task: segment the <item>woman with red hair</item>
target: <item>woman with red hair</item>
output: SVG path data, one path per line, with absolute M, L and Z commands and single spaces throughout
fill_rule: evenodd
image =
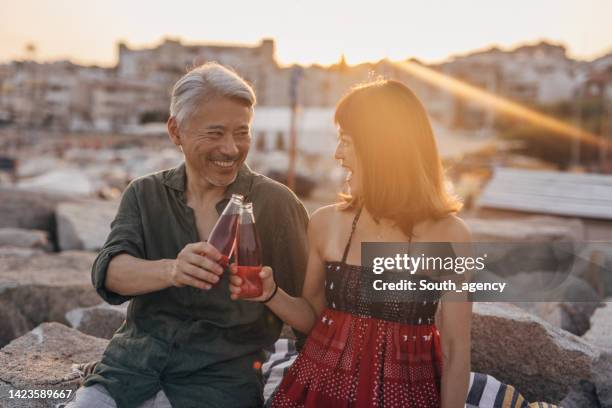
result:
M 467 301 L 441 302 L 442 293 L 428 301 L 401 301 L 388 292 L 374 293 L 370 284 L 371 270 L 360 265 L 360 242 L 469 242 L 470 234 L 463 221 L 454 215 L 462 208 L 460 202 L 446 191 L 443 169 L 430 123 L 424 108 L 413 92 L 399 81 L 380 80 L 353 88 L 337 105 L 335 121 L 340 131 L 335 157 L 348 172 L 349 193 L 341 195 L 341 203 L 320 208 L 312 215 L 309 227 L 309 257 L 302 297 L 292 297 L 276 286 L 271 268 L 263 267 L 264 292 L 260 299 L 280 318 L 299 331 L 310 334 L 303 348 L 273 397 L 272 407 L 464 407 L 469 383 L 471 303 Z M 233 274 L 230 288 L 233 299 L 239 295 L 241 279 Z

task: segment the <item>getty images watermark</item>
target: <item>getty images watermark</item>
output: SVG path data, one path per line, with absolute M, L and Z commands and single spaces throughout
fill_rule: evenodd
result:
M 398 254 L 392 257 L 374 257 L 372 264 L 372 273 L 379 275 L 386 271 L 403 272 L 414 276 L 418 273 L 422 275 L 431 274 L 442 276 L 452 274 L 463 275 L 467 272 L 473 273 L 485 270 L 485 261 L 487 254 L 475 257 L 469 256 L 449 256 L 445 257 L 439 256 L 427 256 L 423 253 L 418 256 L 411 256 L 406 253 Z M 387 282 L 382 279 L 376 279 L 373 283 L 374 290 L 407 290 L 411 291 L 418 290 L 441 291 L 454 291 L 458 293 L 465 292 L 474 293 L 478 291 L 494 291 L 502 293 L 507 286 L 507 282 L 473 282 L 467 281 L 459 282 L 455 279 L 435 280 L 425 278 L 417 280 L 402 279 L 398 282 Z
M 550 242 L 524 242 L 418 243 L 362 243 L 362 264 L 366 267 L 363 277 L 366 295 L 385 302 L 390 293 L 395 301 L 410 302 L 435 298 L 448 293 L 466 294 L 470 301 L 537 302 L 559 301 L 564 302 L 591 302 L 597 300 L 593 293 L 612 293 L 612 242 L 582 242 L 554 241 Z M 464 296 L 445 297 L 449 299 L 466 300 Z

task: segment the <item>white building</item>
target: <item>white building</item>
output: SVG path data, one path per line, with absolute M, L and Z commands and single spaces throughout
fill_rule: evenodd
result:
M 542 42 L 537 44 L 522 46 L 507 52 L 495 48 L 458 57 L 443 65 L 444 72 L 464 78 L 469 82 L 521 102 L 550 104 L 569 100 L 579 84 L 580 78 L 580 73 L 586 70 L 585 64 L 568 58 L 566 54 L 566 49 L 562 46 Z
M 296 148 L 299 153 L 307 156 L 314 155 L 332 157 L 337 145 L 337 129 L 333 121 L 335 109 L 331 108 L 314 108 L 298 109 L 296 116 Z M 288 151 L 290 144 L 290 132 L 291 110 L 285 107 L 257 107 L 255 110 L 252 128 L 253 137 L 251 150 L 265 154 L 274 151 Z M 456 157 L 482 149 L 490 141 L 476 138 L 468 132 L 450 129 L 435 119 L 431 119 L 432 125 L 440 153 L 443 159 Z
M 91 130 L 118 132 L 150 122 L 164 121 L 167 116 L 172 85 L 191 67 L 209 61 L 215 61 L 233 68 L 255 87 L 259 107 L 287 107 L 291 105 L 292 83 L 296 84 L 299 105 L 308 109 L 333 107 L 352 86 L 378 76 L 397 79 L 407 84 L 421 99 L 432 117 L 446 126 L 470 129 L 489 129 L 495 115 L 468 101 L 459 99 L 447 91 L 416 78 L 398 64 L 387 60 L 348 67 L 343 58 L 336 64 L 326 67 L 315 65 L 302 68 L 299 81 L 293 81 L 294 67 L 282 67 L 276 61 L 274 39 L 264 39 L 256 45 L 185 44 L 178 40 L 164 39 L 157 47 L 133 48 L 124 43 L 118 43 L 119 62 L 115 68 L 83 67 L 65 61 L 52 63 L 16 62 L 0 66 L 0 121 L 9 119 L 24 126 L 46 127 L 67 130 Z M 447 63 L 432 68 L 518 102 L 548 104 L 570 100 L 586 77 L 590 65 L 567 58 L 564 46 L 541 43 L 505 51 L 495 48 L 458 57 Z M 611 64 L 609 55 L 594 61 L 599 73 Z M 266 139 L 277 137 L 267 131 L 265 146 L 273 142 Z
M 118 43 L 119 58 L 117 69 L 117 74 L 120 79 L 141 80 L 167 87 L 168 93 L 171 86 L 190 68 L 212 60 L 233 68 L 256 88 L 260 103 L 267 104 L 271 100 L 276 100 L 279 96 L 276 91 L 280 85 L 278 81 L 279 68 L 275 59 L 275 44 L 273 39 L 264 39 L 257 45 L 195 44 L 183 44 L 180 40 L 166 39 L 158 46 L 153 48 L 131 48 L 125 43 Z

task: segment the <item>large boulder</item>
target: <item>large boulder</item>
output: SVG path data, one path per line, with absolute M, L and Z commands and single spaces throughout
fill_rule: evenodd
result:
M 26 408 L 50 408 L 68 400 L 68 391 L 74 394 L 80 383 L 80 373 L 73 368 L 73 364 L 84 363 L 100 359 L 107 345 L 107 340 L 89 336 L 59 323 L 53 322 L 41 324 L 26 334 L 14 340 L 0 350 L 0 407 Z M 35 399 L 9 399 L 10 392 L 19 390 L 51 390 L 64 391 L 64 397 Z
M 494 218 L 468 218 L 465 220 L 470 229 L 474 241 L 489 242 L 542 242 L 564 240 L 580 240 L 584 235 L 584 228 L 582 222 L 576 219 L 567 219 L 558 217 L 540 216 L 529 217 L 502 219 L 498 217 Z
M 66 320 L 70 323 L 71 327 L 91 336 L 109 339 L 114 335 L 115 331 L 119 328 L 126 318 L 127 312 L 127 303 L 117 306 L 110 305 L 106 303 L 102 303 L 91 307 L 73 309 L 66 313 Z
M 588 258 L 589 264 L 585 265 L 583 274 L 587 275 L 591 275 L 591 280 L 596 280 L 601 282 L 600 286 L 604 296 L 612 298 L 612 270 L 612 245 L 605 241 L 603 242 L 595 242 L 589 243 L 588 248 L 591 251 L 582 258 Z
M 516 305 L 534 314 L 557 327 L 564 329 L 576 335 L 581 336 L 590 329 L 590 319 L 594 312 L 601 304 L 601 295 L 595 290 L 591 284 L 581 277 L 576 276 L 572 274 L 540 271 L 525 273 L 520 273 L 506 278 L 509 287 L 518 294 L 512 297 L 517 299 L 521 298 L 535 300 L 531 302 L 511 302 Z
M 54 321 L 66 323 L 65 313 L 75 308 L 91 306 L 99 303 L 100 299 L 91 283 L 91 267 L 96 253 L 77 251 L 70 251 L 58 254 L 36 253 L 24 256 L 14 252 L 0 257 L 0 347 L 43 322 Z
M 502 277 L 513 277 L 522 273 L 549 272 L 556 272 L 558 277 L 564 276 L 572 271 L 577 259 L 575 243 L 567 241 L 561 242 L 539 242 L 529 243 L 525 242 L 509 243 L 475 243 L 474 247 L 478 254 L 486 254 L 486 268 L 491 272 Z
M 612 353 L 612 298 L 606 300 L 602 307 L 598 308 L 591 317 L 590 326 L 590 330 L 584 334 L 583 338 L 587 341 L 600 347 Z
M 9 246 L 27 248 L 39 248 L 45 250 L 52 250 L 48 237 L 48 232 L 40 230 L 30 230 L 19 228 L 0 228 L 0 246 Z
M 42 255 L 45 253 L 42 249 L 36 248 L 26 248 L 14 246 L 0 246 L 0 258 L 21 258 L 25 259 L 33 256 Z
M 57 227 L 58 243 L 61 250 L 97 250 L 102 247 L 110 231 L 110 225 L 116 214 L 118 206 L 118 201 L 88 200 L 82 200 L 84 201 L 60 203 L 57 208 Z
M 565 330 L 580 337 L 589 330 L 591 326 L 590 320 L 593 313 L 600 304 L 599 302 L 561 302 L 555 301 L 553 302 L 518 302 L 514 304 L 546 321 L 554 326 Z
M 580 338 L 553 326 L 513 305 L 504 303 L 475 303 L 472 327 L 472 370 L 492 375 L 501 381 L 515 386 L 529 400 L 546 401 L 555 403 L 563 399 L 572 389 L 580 387 L 581 381 L 589 381 L 593 383 L 598 393 L 605 394 L 605 381 L 612 382 L 612 372 L 607 372 L 605 366 L 601 364 L 603 354 L 601 350 L 589 344 Z
M 595 361 L 592 369 L 593 375 L 593 382 L 595 386 L 598 399 L 601 407 L 612 407 L 612 352 L 605 352 L 601 354 L 600 358 Z
M 37 176 L 22 179 L 17 182 L 17 187 L 24 190 L 42 192 L 59 193 L 74 196 L 78 195 L 85 196 L 95 193 L 95 183 L 88 177 L 83 169 L 73 166 L 64 166 L 59 168 L 55 168 Z
M 595 386 L 591 381 L 581 380 L 578 386 L 571 390 L 563 400 L 559 402 L 559 406 L 563 408 L 576 408 L 597 407 L 601 407 Z
M 18 228 L 43 230 L 49 232 L 52 238 L 55 230 L 55 208 L 59 202 L 71 200 L 68 196 L 49 193 L 22 191 L 16 189 L 4 188 L 0 188 L 0 228 Z

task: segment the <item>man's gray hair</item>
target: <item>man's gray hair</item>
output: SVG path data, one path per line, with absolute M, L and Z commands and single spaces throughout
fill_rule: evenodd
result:
M 222 65 L 215 62 L 209 62 L 194 68 L 177 81 L 172 91 L 170 110 L 170 115 L 175 118 L 179 126 L 196 110 L 198 104 L 216 97 L 225 97 L 239 100 L 243 102 L 248 106 L 252 108 L 256 102 L 255 94 L 251 86 L 242 78 L 232 70 Z

